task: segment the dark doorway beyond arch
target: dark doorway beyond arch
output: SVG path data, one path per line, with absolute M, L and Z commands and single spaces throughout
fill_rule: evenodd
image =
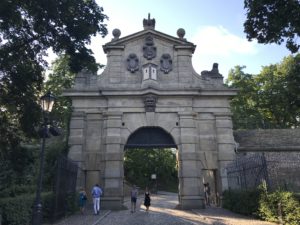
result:
M 171 135 L 159 127 L 144 127 L 137 130 L 133 133 L 132 133 L 128 139 L 127 143 L 124 148 L 160 148 L 175 148 L 177 147 Z

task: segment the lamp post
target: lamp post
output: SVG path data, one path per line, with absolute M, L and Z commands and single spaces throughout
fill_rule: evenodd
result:
M 55 98 L 49 91 L 48 93 L 43 96 L 40 98 L 41 102 L 41 106 L 43 111 L 43 115 L 42 136 L 42 141 L 40 155 L 40 163 L 39 174 L 37 182 L 37 186 L 36 197 L 33 212 L 32 225 L 41 225 L 42 223 L 42 205 L 41 200 L 42 182 L 43 178 L 44 162 L 45 141 L 45 140 L 48 134 L 48 115 L 52 110 Z

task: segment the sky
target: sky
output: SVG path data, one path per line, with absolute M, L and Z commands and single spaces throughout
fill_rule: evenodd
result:
M 278 63 L 286 56 L 291 53 L 283 46 L 272 44 L 259 44 L 255 41 L 250 42 L 246 39 L 246 35 L 243 31 L 243 24 L 246 18 L 246 11 L 243 7 L 243 0 L 139 0 L 96 0 L 99 6 L 103 7 L 104 13 L 110 18 L 104 22 L 107 24 L 108 34 L 105 38 L 98 36 L 92 38 L 92 42 L 90 46 L 98 63 L 106 64 L 107 60 L 102 48 L 104 44 L 111 41 L 113 29 L 117 28 L 121 30 L 121 38 L 126 36 L 143 30 L 143 19 L 148 17 L 148 12 L 156 21 L 155 30 L 177 37 L 177 30 L 182 27 L 185 31 L 185 38 L 197 46 L 192 59 L 193 67 L 199 74 L 204 70 L 211 70 L 212 66 L 215 62 L 219 64 L 219 71 L 226 79 L 230 69 L 237 65 L 246 66 L 243 72 L 254 74 L 258 74 L 261 70 L 262 66 Z

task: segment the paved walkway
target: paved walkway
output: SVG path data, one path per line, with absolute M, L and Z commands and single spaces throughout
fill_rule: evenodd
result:
M 138 208 L 135 213 L 131 213 L 130 210 L 111 211 L 107 210 L 102 210 L 100 215 L 95 216 L 91 209 L 86 211 L 85 215 L 77 214 L 64 219 L 52 225 L 151 225 L 224 225 L 274 225 L 274 223 L 265 222 L 233 213 L 221 208 L 217 208 L 213 207 L 205 209 L 193 210 L 179 210 L 175 209 L 176 205 L 178 204 L 177 195 L 168 193 L 163 193 L 165 194 L 152 195 L 151 207 L 149 212 L 145 212 L 145 208 L 142 204 L 143 199 L 139 198 L 137 202 Z M 125 204 L 129 209 L 130 202 L 126 200 Z

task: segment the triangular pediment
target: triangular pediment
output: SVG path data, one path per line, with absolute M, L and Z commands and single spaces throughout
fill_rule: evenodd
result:
M 143 39 L 150 35 L 154 38 L 157 39 L 167 42 L 170 44 L 180 46 L 185 46 L 192 49 L 193 53 L 196 47 L 193 43 L 189 42 L 184 38 L 178 38 L 161 32 L 156 30 L 150 29 L 146 29 L 148 30 L 143 30 L 127 36 L 120 38 L 115 38 L 110 42 L 107 43 L 103 46 L 104 52 L 108 52 L 106 51 L 111 48 L 110 47 L 114 48 L 116 46 L 120 46 L 120 47 L 135 40 L 142 39 Z
M 143 19 L 143 24 L 144 30 L 122 37 L 119 29 L 112 30 L 113 39 L 104 45 L 103 49 L 107 57 L 107 63 L 100 76 L 92 76 L 89 78 L 83 74 L 76 75 L 76 86 L 84 87 L 88 84 L 103 90 L 136 91 L 143 92 L 146 90 L 154 90 L 158 93 L 165 91 L 172 92 L 174 90 L 186 92 L 189 89 L 192 93 L 194 90 L 211 90 L 224 89 L 223 77 L 219 72 L 217 63 L 214 63 L 211 71 L 203 71 L 199 75 L 194 69 L 192 63 L 192 58 L 196 47 L 193 43 L 186 40 L 185 35 L 185 29 L 179 28 L 176 33 L 177 37 L 155 30 L 155 20 L 151 19 L 149 14 L 148 19 Z

